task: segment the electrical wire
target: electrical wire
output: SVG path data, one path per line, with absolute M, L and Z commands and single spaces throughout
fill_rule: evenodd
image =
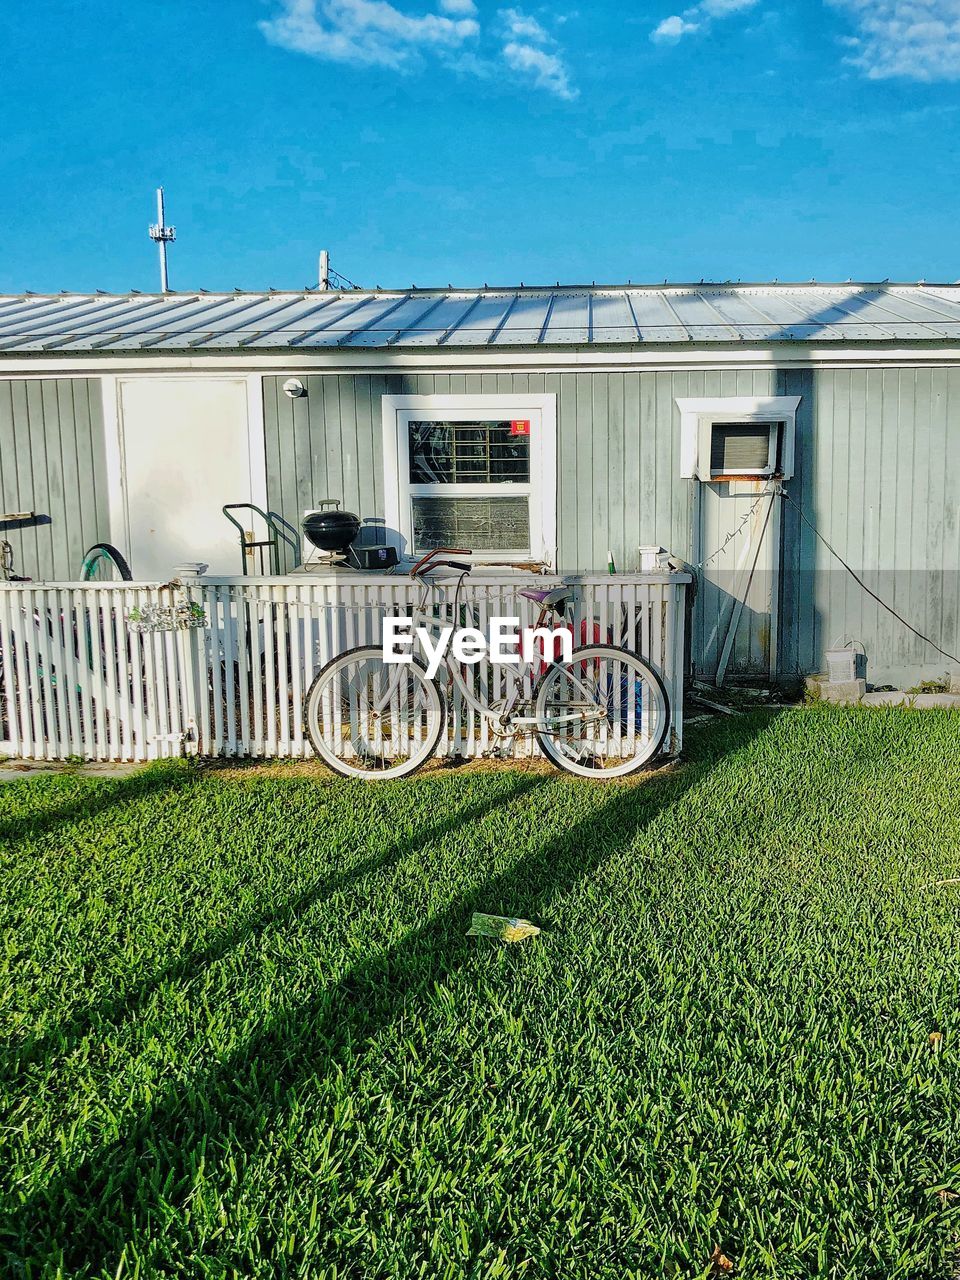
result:
M 872 590 L 867 585 L 820 532 L 804 512 L 800 504 L 789 495 L 781 485 L 780 493 L 796 510 L 801 520 L 815 535 L 862 589 L 876 602 L 916 636 L 952 662 L 960 666 L 960 658 L 939 646 L 933 639 L 922 633 Z
M 737 536 L 751 519 L 764 499 L 770 495 L 766 493 L 761 493 L 751 506 L 739 524 L 731 531 L 718 549 L 708 557 L 693 567 L 696 573 L 716 559 Z
M 360 291 L 361 287 L 330 267 L 327 273 L 332 282 L 335 279 L 338 288 L 342 289 L 345 287 L 350 289 Z

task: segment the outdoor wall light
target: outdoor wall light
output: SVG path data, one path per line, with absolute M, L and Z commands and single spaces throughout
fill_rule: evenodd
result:
M 302 381 L 297 378 L 290 378 L 283 383 L 282 390 L 289 398 L 298 398 L 306 395 L 306 389 Z

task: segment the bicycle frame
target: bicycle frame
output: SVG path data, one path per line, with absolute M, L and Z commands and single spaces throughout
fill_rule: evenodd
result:
M 553 716 L 546 725 L 534 715 L 515 715 L 518 704 L 530 705 L 533 698 L 523 695 L 521 674 L 512 672 L 512 687 L 498 707 L 483 701 L 475 695 L 464 677 L 461 666 L 448 650 L 443 666 L 466 703 L 478 714 L 491 722 L 495 736 L 509 739 L 522 731 L 532 732 L 535 727 L 553 728 L 572 723 L 599 723 L 605 719 L 605 714 L 599 707 Z M 435 586 L 423 579 L 421 597 L 412 615 L 414 634 L 419 625 L 435 634 L 450 626 L 450 620 L 438 613 L 427 612 L 425 605 Z M 390 677 L 384 695 L 372 708 L 378 716 L 390 702 L 402 676 L 402 670 L 400 666 Z M 461 588 L 466 574 L 460 574 L 452 605 L 454 621 L 458 617 Z M 589 703 L 593 701 L 591 693 L 574 673 L 568 676 Z M 552 611 L 542 607 L 535 627 L 542 628 Z M 544 673 L 563 665 L 545 657 Z

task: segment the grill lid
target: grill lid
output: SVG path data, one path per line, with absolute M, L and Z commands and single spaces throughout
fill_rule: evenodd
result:
M 337 509 L 313 511 L 305 517 L 302 523 L 303 532 L 309 542 L 320 551 L 343 553 L 358 536 L 360 529 L 360 519 L 356 514 Z

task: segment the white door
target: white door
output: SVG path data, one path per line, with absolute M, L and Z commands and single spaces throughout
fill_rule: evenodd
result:
M 205 561 L 211 574 L 240 574 L 239 536 L 221 512 L 226 503 L 251 501 L 251 474 L 246 383 L 243 379 L 142 377 L 119 382 L 119 409 L 124 515 L 128 538 L 123 548 L 136 580 L 167 580 L 178 563 Z

